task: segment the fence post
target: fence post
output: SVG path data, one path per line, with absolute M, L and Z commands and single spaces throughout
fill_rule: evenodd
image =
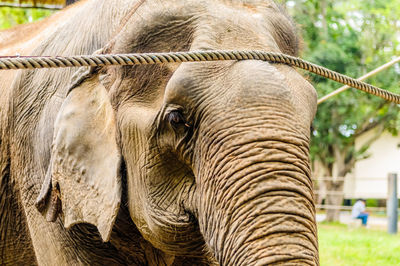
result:
M 397 174 L 395 173 L 389 173 L 388 178 L 388 193 L 387 206 L 388 228 L 388 233 L 391 234 L 395 234 L 397 233 L 398 213 L 398 207 L 397 186 Z

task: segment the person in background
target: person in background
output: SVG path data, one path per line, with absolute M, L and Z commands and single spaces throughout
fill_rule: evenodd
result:
M 365 228 L 367 226 L 367 222 L 369 214 L 366 211 L 365 213 L 366 205 L 366 200 L 364 199 L 358 199 L 354 205 L 352 209 L 352 218 L 355 219 L 360 219 L 362 220 L 362 224 Z

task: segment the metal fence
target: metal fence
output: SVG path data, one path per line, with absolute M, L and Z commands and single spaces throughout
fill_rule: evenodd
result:
M 343 196 L 343 200 L 345 197 L 346 191 L 342 190 L 343 191 L 326 190 L 314 189 L 314 193 L 316 197 L 324 198 L 331 195 Z M 352 206 L 337 205 L 333 205 L 319 204 L 317 202 L 316 207 L 318 209 L 325 209 L 323 210 L 331 209 L 349 211 L 352 209 Z M 313 183 L 328 181 L 345 182 L 347 178 L 341 177 L 319 177 L 317 178 L 313 178 Z M 389 180 L 389 176 L 387 179 L 381 178 L 373 178 L 367 177 L 365 178 L 358 178 L 352 182 L 362 181 L 366 182 L 371 181 L 377 182 L 375 181 L 385 182 L 388 187 L 388 194 L 390 190 Z M 374 212 L 386 212 L 386 207 L 370 207 L 366 206 L 367 210 Z M 388 195 L 384 198 L 371 196 L 365 198 L 370 198 L 384 200 L 388 200 Z M 348 199 L 354 199 L 360 197 L 348 197 Z

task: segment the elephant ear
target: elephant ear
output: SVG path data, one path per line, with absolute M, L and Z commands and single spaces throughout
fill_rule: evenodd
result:
M 121 178 L 119 174 L 120 158 L 120 152 L 116 142 L 116 128 L 113 108 L 112 107 L 105 88 L 98 80 L 98 75 L 90 73 L 78 79 L 74 87 L 69 93 L 62 106 L 56 119 L 50 163 L 42 190 L 37 202 L 38 207 L 46 205 L 48 220 L 54 221 L 61 207 L 64 220 L 64 226 L 68 228 L 77 223 L 88 223 L 96 225 L 103 241 L 108 241 L 118 212 L 121 198 Z

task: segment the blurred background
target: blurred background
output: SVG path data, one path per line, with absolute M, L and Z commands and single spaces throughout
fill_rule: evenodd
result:
M 387 181 L 390 174 L 400 174 L 400 138 L 398 134 L 400 127 L 400 117 L 399 106 L 353 89 L 348 90 L 320 104 L 312 128 L 311 155 L 319 231 L 321 265 L 400 265 L 400 237 L 396 234 L 388 234 L 387 203 L 388 196 L 394 185 Z M 302 58 L 336 71 L 356 78 L 400 57 L 400 0 L 278 0 L 293 18 L 302 37 Z M 5 29 L 24 23 L 36 21 L 45 17 L 76 1 L 72 0 L 24 1 L 0 1 L 0 29 Z M 366 82 L 400 94 L 400 64 L 396 63 L 369 78 Z M 350 213 L 352 206 L 358 198 L 366 198 L 366 206 L 370 216 L 367 229 L 361 228 L 359 222 L 352 219 Z M 308 73 L 304 73 L 317 89 L 319 98 L 342 86 L 339 84 Z

